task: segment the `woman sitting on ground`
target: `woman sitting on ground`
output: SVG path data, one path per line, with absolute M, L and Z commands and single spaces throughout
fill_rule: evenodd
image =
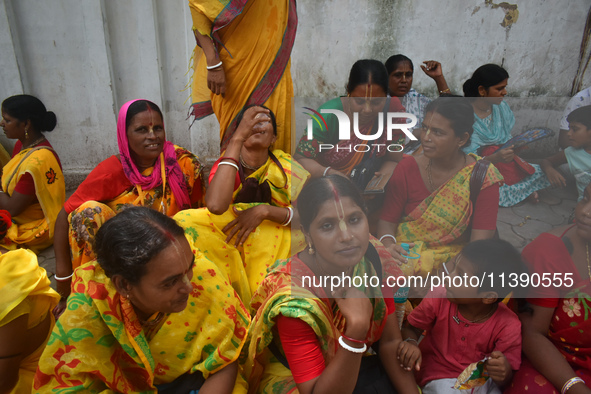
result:
M 3 167 L 1 184 L 3 192 L 0 192 L 0 209 L 8 211 L 14 224 L 0 243 L 0 247 L 11 250 L 21 247 L 30 249 L 36 253 L 52 245 L 57 216 L 65 200 L 65 183 L 60 161 L 57 154 L 42 132 L 54 130 L 56 123 L 55 113 L 47 110 L 43 103 L 35 97 L 28 95 L 17 95 L 8 98 L 2 102 L 2 120 L 0 124 L 8 139 L 17 139 L 11 160 Z
M 32 388 L 34 375 L 41 355 L 48 340 L 55 321 L 51 312 L 59 300 L 59 295 L 50 287 L 50 283 L 45 270 L 38 265 L 37 256 L 29 250 L 20 249 L 8 252 L 0 256 L 0 392 L 13 394 L 30 393 Z M 0 237 L 5 235 L 11 224 L 10 217 L 6 211 L 0 211 Z
M 491 238 L 495 235 L 498 208 L 499 186 L 503 179 L 495 167 L 486 162 L 476 165 L 480 157 L 466 154 L 461 149 L 469 143 L 472 132 L 473 111 L 471 106 L 464 98 L 437 98 L 428 105 L 421 132 L 421 141 L 424 151 L 423 156 L 406 156 L 396 168 L 388 184 L 378 227 L 378 235 L 397 261 L 408 262 L 399 243 L 414 243 L 414 252 L 420 255 L 420 259 L 412 260 L 413 264 L 403 265 L 403 270 L 407 275 L 416 274 L 426 275 L 437 269 L 461 250 L 469 241 Z
M 250 391 L 260 393 L 326 393 L 330 392 L 351 393 L 370 388 L 380 393 L 419 393 L 412 373 L 402 369 L 396 355 L 401 336 L 394 310 L 393 293 L 396 289 L 395 280 L 401 276 L 400 269 L 383 245 L 370 236 L 364 201 L 359 191 L 349 180 L 333 175 L 311 180 L 304 188 L 298 200 L 299 215 L 308 248 L 287 260 L 279 260 L 270 268 L 263 282 L 253 297 L 252 306 L 256 312 L 249 334 L 248 356 L 244 357 L 243 372 L 250 382 Z M 351 279 L 353 284 L 331 289 L 330 276 Z M 366 350 L 379 340 L 378 356 L 362 357 Z M 364 291 L 352 286 L 365 276 L 378 279 L 370 279 Z M 328 276 L 328 281 L 321 281 Z
M 589 244 L 591 240 L 591 184 L 584 189 L 584 196 L 575 209 L 575 224 L 561 227 L 540 235 L 523 249 L 522 256 L 528 266 L 531 279 L 535 278 L 534 274 L 545 280 L 548 276 L 552 278 L 551 286 L 530 287 L 527 310 L 520 314 L 523 330 L 523 352 L 525 356 L 520 369 L 515 375 L 512 384 L 504 393 L 513 394 L 528 392 L 539 394 L 563 393 L 574 394 L 591 394 L 591 337 L 588 332 L 591 328 L 591 319 L 588 312 L 591 295 L 591 272 L 589 256 Z
M 388 92 L 390 96 L 399 98 L 406 111 L 416 116 L 417 120 L 416 129 L 420 128 L 424 117 L 426 107 L 430 103 L 430 99 L 412 88 L 414 71 L 414 66 L 411 59 L 401 54 L 391 56 L 385 63 L 385 66 L 389 77 L 388 82 Z M 439 94 L 450 94 L 451 92 L 443 75 L 441 63 L 432 60 L 430 61 L 425 61 L 420 66 L 424 73 L 435 81 Z
M 62 299 L 57 314 L 65 307 L 65 299 L 70 292 L 70 279 L 75 268 L 95 258 L 92 241 L 99 227 L 106 221 L 111 218 L 126 204 L 150 207 L 171 217 L 182 209 L 201 206 L 204 192 L 201 176 L 202 168 L 197 157 L 190 152 L 166 140 L 163 118 L 160 108 L 155 104 L 146 100 L 132 100 L 123 105 L 119 113 L 117 125 L 117 137 L 119 148 L 119 155 L 110 157 L 102 162 L 91 172 L 65 204 L 57 217 L 55 246 L 57 287 Z
M 524 200 L 531 195 L 534 202 L 538 201 L 538 191 L 551 185 L 539 165 L 527 163 L 516 155 L 512 146 L 502 149 L 498 148 L 512 138 L 511 131 L 515 123 L 515 117 L 508 104 L 503 100 L 507 92 L 506 88 L 509 76 L 506 70 L 496 64 L 487 64 L 478 68 L 471 77 L 463 85 L 464 95 L 471 98 L 474 111 L 474 131 L 470 144 L 463 149 L 465 153 L 478 153 L 496 166 L 504 177 L 505 183 L 500 189 L 500 205 L 504 207 L 512 206 Z
M 67 309 L 60 318 L 52 334 L 52 339 L 44 352 L 35 378 L 34 389 L 36 393 L 53 393 L 64 389 L 69 392 L 170 393 L 232 393 L 237 374 L 237 359 L 245 340 L 250 318 L 243 305 L 221 271 L 189 243 L 182 228 L 171 218 L 147 207 L 127 207 L 99 228 L 95 241 L 97 261 L 90 262 L 76 269 Z
M 208 258 L 225 271 L 245 304 L 249 304 L 250 298 L 264 277 L 267 268 L 276 260 L 289 257 L 291 248 L 291 221 L 293 217 L 292 200 L 296 199 L 309 175 L 290 155 L 280 150 L 271 150 L 276 138 L 277 128 L 273 112 L 263 106 L 249 106 L 242 110 L 237 120 L 238 126 L 226 150 L 212 167 L 208 192 L 205 199 L 207 208 L 183 211 L 174 217 L 194 238 L 196 244 Z
M 388 84 L 388 75 L 382 63 L 376 60 L 359 60 L 352 66 L 346 88 L 347 96 L 334 98 L 320 106 L 318 110 L 325 121 L 313 122 L 313 138 L 309 140 L 306 134 L 301 138 L 294 156 L 310 174 L 313 178 L 333 174 L 349 176 L 355 167 L 373 158 L 376 163 L 373 170 L 378 172 L 387 161 L 394 162 L 399 161 L 402 156 L 401 149 L 394 144 L 404 144 L 405 136 L 403 132 L 395 130 L 392 140 L 387 140 L 386 123 L 386 112 L 405 112 L 398 98 L 387 98 Z M 322 114 L 323 109 L 343 111 L 349 118 L 351 127 L 349 140 L 339 140 L 339 122 L 336 115 L 328 113 Z M 356 136 L 353 130 L 354 124 L 354 113 L 359 113 L 358 128 L 360 133 L 366 135 L 375 135 L 381 123 L 383 128 L 381 137 L 375 140 L 364 140 Z M 405 119 L 396 122 L 405 123 Z

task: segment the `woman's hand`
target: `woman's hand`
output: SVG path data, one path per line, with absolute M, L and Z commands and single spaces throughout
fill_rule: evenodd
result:
M 62 315 L 65 310 L 67 306 L 67 299 L 62 297 L 52 312 L 56 320 Z
M 513 146 L 510 146 L 510 147 L 499 150 L 491 155 L 487 156 L 486 159 L 492 163 L 495 164 L 500 162 L 507 163 L 511 162 L 514 158 L 515 154 L 514 151 Z
M 398 244 L 392 242 L 388 245 L 384 244 L 396 262 L 400 265 L 409 263 L 407 257 L 404 256 L 408 254 L 404 248 Z M 409 248 L 411 249 L 416 245 L 413 243 L 409 243 Z M 386 239 L 383 241 L 385 242 L 388 240 Z
M 397 356 L 402 368 L 410 372 L 414 367 L 419 372 L 422 359 L 422 355 L 420 350 L 415 340 L 415 343 L 407 341 L 401 341 L 398 347 L 398 352 Z
M 423 64 L 425 65 L 420 65 L 421 68 L 424 73 L 431 78 L 434 79 L 443 75 L 442 70 L 442 68 L 440 62 L 431 60 L 429 61 L 424 61 Z
M 373 313 L 373 307 L 366 295 L 359 290 L 349 287 L 342 287 L 332 292 L 333 297 L 346 321 L 346 335 L 354 339 L 365 340 L 370 326 L 370 320 Z
M 239 211 L 233 206 L 233 212 L 238 216 L 221 230 L 227 235 L 225 242 L 229 243 L 232 238 L 236 235 L 236 240 L 234 244 L 235 247 L 241 246 L 247 239 L 250 233 L 254 232 L 259 225 L 268 217 L 268 206 L 265 204 L 261 204 L 245 210 L 243 211 Z
M 225 98 L 226 86 L 226 82 L 225 73 L 222 65 L 214 69 L 207 71 L 207 86 L 215 95 L 220 95 Z
M 245 141 L 253 134 L 255 126 L 259 123 L 263 121 L 270 120 L 269 110 L 262 107 L 255 106 L 247 109 L 243 115 L 243 117 L 233 137 L 242 141 L 243 142 Z

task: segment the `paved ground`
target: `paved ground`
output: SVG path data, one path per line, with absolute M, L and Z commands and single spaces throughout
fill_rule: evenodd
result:
M 498 229 L 501 238 L 510 242 L 519 250 L 541 233 L 561 225 L 567 224 L 576 204 L 577 192 L 573 184 L 564 189 L 550 189 L 540 192 L 540 201 L 537 205 L 529 202 L 523 202 L 511 208 L 500 208 L 498 216 Z M 53 248 L 48 248 L 39 254 L 39 264 L 47 270 L 53 286 L 55 286 L 53 275 L 55 271 L 55 260 Z

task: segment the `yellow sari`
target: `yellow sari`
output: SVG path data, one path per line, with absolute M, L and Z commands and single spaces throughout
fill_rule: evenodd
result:
M 61 168 L 51 148 L 46 146 L 39 146 L 31 148 L 23 149 L 10 160 L 3 169 L 2 180 L 2 188 L 8 195 L 12 195 L 19 180 L 24 174 L 29 173 L 33 178 L 35 185 L 36 202 L 29 206 L 17 216 L 12 217 L 13 224 L 8 231 L 6 237 L 0 242 L 0 246 L 6 249 L 13 250 L 19 247 L 24 247 L 30 249 L 36 253 L 52 245 L 55 222 L 57 216 L 65 201 L 65 182 Z
M 246 339 L 250 316 L 218 267 L 196 250 L 192 281 L 193 291 L 184 312 L 168 314 L 160 324 L 150 329 L 143 329 L 132 306 L 126 298 L 120 296 L 97 262 L 91 262 L 77 269 L 72 284 L 72 293 L 68 299 L 67 309 L 57 322 L 39 365 L 33 388 L 35 393 L 70 393 L 79 391 L 89 393 L 157 393 L 156 385 L 169 383 L 186 373 L 202 373 L 205 379 L 236 360 Z
M 46 319 L 47 315 L 51 315 L 52 327 L 55 321 L 51 312 L 58 302 L 60 297 L 51 287 L 45 269 L 39 267 L 36 255 L 31 251 L 24 249 L 10 251 L 0 257 L 0 326 L 6 325 L 22 315 L 28 315 L 27 329 L 35 327 Z M 34 375 L 41 355 L 49 338 L 49 334 L 44 343 L 32 353 L 20 361 L 19 379 L 11 394 L 29 393 L 32 387 Z
M 329 296 L 322 288 L 311 285 L 309 278 L 316 275 L 295 255 L 291 259 L 277 261 L 273 264 L 263 282 L 252 297 L 252 307 L 256 314 L 249 329 L 248 339 L 240 358 L 242 376 L 249 382 L 249 393 L 279 394 L 297 393 L 297 388 L 291 372 L 272 354 L 268 347 L 273 341 L 278 349 L 282 349 L 280 341 L 276 338 L 277 332 L 274 328 L 276 318 L 280 315 L 292 318 L 299 318 L 311 327 L 318 338 L 325 363 L 329 364 L 334 357 L 338 347 L 338 338 L 345 329 L 346 321 L 337 306 L 331 305 Z M 382 291 L 385 286 L 386 277 L 396 278 L 402 275 L 398 266 L 384 246 L 375 239 L 370 240 L 380 257 L 383 272 L 382 278 L 384 286 L 377 287 L 360 288 L 372 302 L 373 313 L 366 339 L 370 345 L 380 339 L 386 320 L 388 312 Z M 364 258 L 354 268 L 352 277 L 377 276 L 370 259 Z
M 207 86 L 206 60 L 200 47 L 196 46 L 193 60 L 192 99 L 193 114 L 198 120 L 215 112 L 220 124 L 221 151 L 225 150 L 228 142 L 236 127 L 236 116 L 246 104 L 263 104 L 273 111 L 277 119 L 278 130 L 275 148 L 291 153 L 291 136 L 293 87 L 290 70 L 290 56 L 297 26 L 297 17 L 295 0 L 189 0 L 193 23 L 193 29 L 205 36 L 211 37 L 218 50 L 219 57 L 222 62 L 226 80 L 226 90 L 225 97 L 213 94 Z
M 245 304 L 248 305 L 252 294 L 263 280 L 267 269 L 275 260 L 287 258 L 291 255 L 291 231 L 290 226 L 286 226 L 267 220 L 263 221 L 257 228 L 255 232 L 251 233 L 244 244 L 237 248 L 231 243 L 225 243 L 226 235 L 221 231 L 227 224 L 236 218 L 233 207 L 240 211 L 250 208 L 261 203 L 241 203 L 230 205 L 229 209 L 221 215 L 214 215 L 206 208 L 182 211 L 174 217 L 192 238 L 196 246 L 211 260 L 226 272 L 232 284 Z M 273 206 L 286 207 L 291 206 L 291 201 L 296 199 L 309 175 L 298 163 L 292 160 L 291 156 L 279 150 L 274 150 L 273 154 L 277 157 L 287 176 L 287 183 L 280 168 L 269 158 L 263 166 L 248 177 L 257 179 L 260 184 L 269 180 Z M 242 187 L 241 185 L 232 195 L 235 199 Z
M 413 210 L 410 214 L 403 218 L 396 231 L 397 242 L 416 243 L 412 251 L 419 254 L 420 258 L 416 260 L 409 260 L 409 264 L 402 265 L 402 269 L 406 276 L 418 274 L 425 276 L 440 267 L 442 263 L 448 261 L 460 251 L 467 241 L 462 236 L 468 229 L 474 208 L 470 199 L 470 179 L 475 163 L 465 167 L 436 190 Z M 481 190 L 491 186 L 495 183 L 502 182 L 503 178 L 494 165 L 489 165 Z M 480 159 L 475 155 L 471 154 L 476 160 Z

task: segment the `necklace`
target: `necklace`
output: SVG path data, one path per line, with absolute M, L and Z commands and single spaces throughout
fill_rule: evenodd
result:
M 143 320 L 138 317 L 139 321 L 143 328 L 144 327 L 152 327 L 158 324 L 163 318 L 165 314 L 163 312 L 159 312 L 157 316 L 154 319 L 150 320 Z
M 245 168 L 254 171 L 258 170 L 262 165 L 256 166 L 251 166 L 247 164 L 246 164 L 241 155 L 240 154 L 239 161 L 240 159 L 240 164 Z
M 589 278 L 591 281 L 591 266 L 589 254 L 589 245 L 587 241 L 586 244 L 586 251 L 587 265 Z
M 432 159 L 429 159 L 429 160 L 426 170 L 427 168 L 427 173 L 429 185 L 432 191 L 435 191 L 436 189 L 433 182 L 432 177 L 431 166 L 432 168 Z M 464 162 L 462 166 L 462 168 L 466 166 L 467 160 L 466 154 L 464 152 Z M 451 176 L 447 178 L 451 178 Z
M 452 317 L 455 322 L 459 325 L 462 323 L 478 323 L 483 321 L 488 318 L 495 312 L 497 308 L 493 308 L 485 315 L 477 319 L 473 320 L 466 319 L 466 321 L 461 320 L 458 316 L 459 308 L 457 305 L 456 310 L 454 316 Z
M 45 140 L 45 138 L 46 137 L 42 136 L 41 137 L 29 144 L 25 147 L 23 143 L 23 145 L 22 149 L 27 149 L 31 147 L 35 146 Z

